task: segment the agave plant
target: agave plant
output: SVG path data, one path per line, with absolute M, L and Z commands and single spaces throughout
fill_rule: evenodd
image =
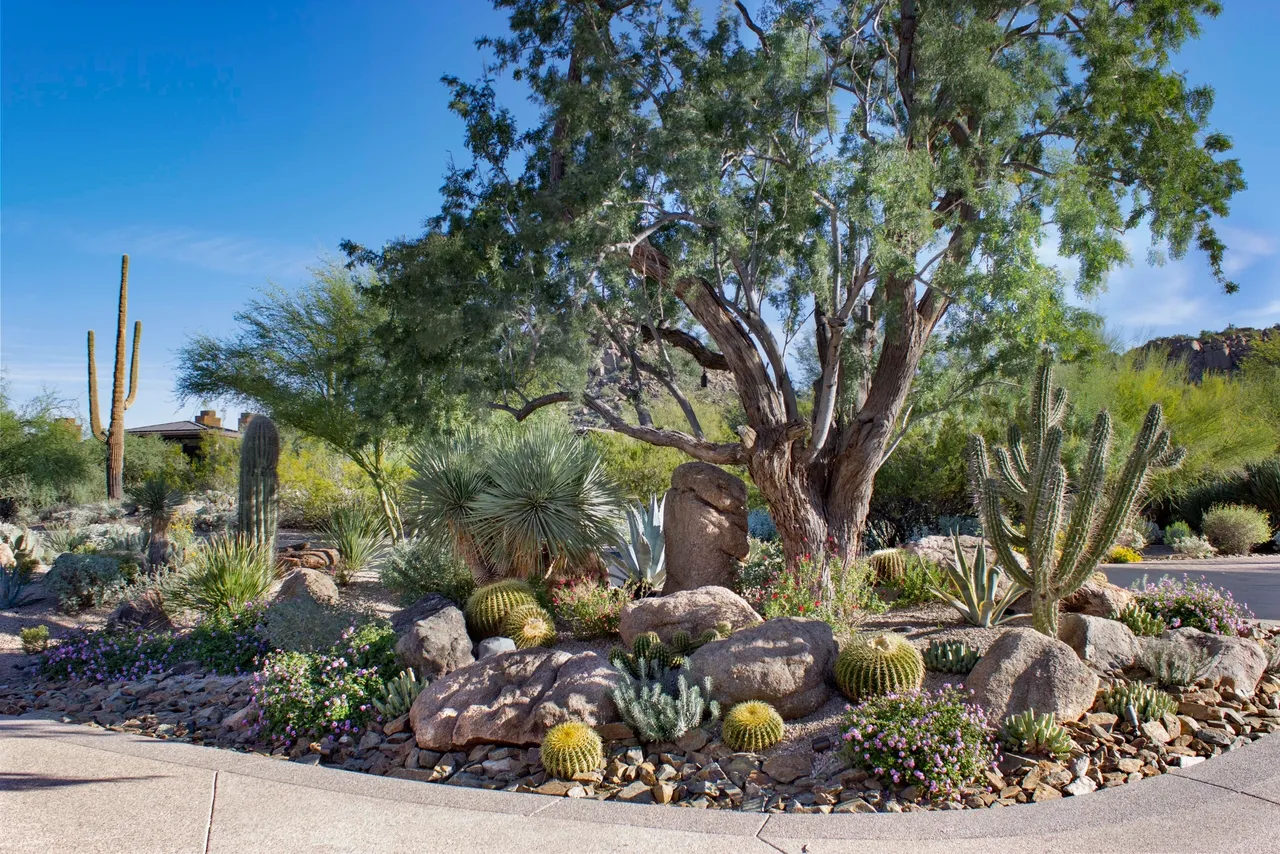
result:
M 944 562 L 942 570 L 948 583 L 929 587 L 933 594 L 953 607 L 971 624 L 983 628 L 997 627 L 1012 616 L 1006 614 L 1008 608 L 1028 591 L 1012 581 L 1002 596 L 998 591 L 999 583 L 1003 575 L 996 563 L 988 564 L 984 548 L 978 548 L 971 565 L 966 558 L 957 535 L 953 534 L 954 565 Z
M 322 530 L 322 535 L 338 552 L 340 561 L 335 573 L 335 581 L 342 586 L 349 584 L 354 575 L 379 559 L 386 551 L 386 526 L 384 517 L 362 506 L 345 506 L 336 509 Z
M 270 545 L 256 542 L 240 535 L 218 535 L 195 551 L 190 566 L 184 569 L 172 596 L 177 605 L 194 610 L 204 615 L 237 613 L 250 603 L 264 598 L 276 577 L 273 551 Z
M 660 590 L 665 583 L 666 574 L 665 559 L 665 540 L 663 528 L 664 497 L 651 496 L 648 506 L 638 505 L 626 508 L 629 539 L 616 545 L 616 554 L 606 553 L 610 583 L 616 587 L 633 586 L 644 593 Z
M 147 550 L 147 562 L 152 571 L 157 570 L 167 562 L 169 554 L 168 532 L 177 509 L 185 500 L 185 494 L 164 476 L 148 478 L 143 484 L 131 492 L 129 497 L 137 506 L 139 514 L 146 520 L 150 535 Z

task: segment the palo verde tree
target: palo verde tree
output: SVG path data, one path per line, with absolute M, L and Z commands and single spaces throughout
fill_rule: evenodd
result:
M 430 388 L 406 389 L 386 370 L 386 362 L 373 336 L 382 319 L 381 311 L 362 294 L 363 273 L 348 271 L 339 264 L 327 263 L 313 271 L 313 279 L 294 293 L 271 288 L 235 316 L 240 331 L 224 340 L 199 334 L 181 350 L 176 388 L 183 400 L 229 398 L 253 405 L 268 413 L 275 421 L 321 439 L 353 462 L 371 479 L 390 533 L 398 537 L 403 531 L 390 464 L 398 442 L 406 436 L 405 418 L 412 404 L 413 413 L 425 413 L 444 398 Z
M 497 57 L 493 70 L 527 86 L 538 117 L 525 129 L 498 102 L 493 79 L 448 82 L 472 158 L 447 176 L 443 210 L 419 241 L 394 244 L 378 256 L 347 247 L 357 259 L 375 261 L 402 340 L 412 340 L 423 297 L 446 281 L 504 309 L 507 353 L 501 407 L 522 418 L 541 406 L 569 401 L 593 411 L 605 428 L 712 463 L 744 465 L 768 502 L 789 558 L 830 539 L 845 553 L 858 548 L 876 473 L 902 428 L 905 401 L 930 336 L 984 328 L 1013 329 L 1034 343 L 1064 321 L 1066 287 L 1091 295 L 1126 257 L 1124 234 L 1141 226 L 1174 258 L 1197 246 L 1222 286 L 1224 246 L 1212 224 L 1244 184 L 1226 138 L 1208 129 L 1212 90 L 1191 85 L 1171 67 L 1171 56 L 1219 7 L 1209 0 L 1050 0 L 776 0 L 753 14 L 739 1 L 708 18 L 690 0 L 494 0 L 510 13 L 510 33 L 483 42 Z M 639 392 L 624 413 L 577 385 L 529 369 L 543 352 L 569 352 L 612 342 L 634 380 L 648 376 L 676 400 L 689 422 L 680 430 L 655 425 Z M 744 414 L 738 442 L 708 439 L 678 378 L 689 363 L 731 376 Z M 812 388 L 798 388 L 787 348 L 808 327 L 818 351 Z M 420 261 L 443 246 L 472 246 L 470 266 L 449 268 Z M 1040 259 L 1041 244 L 1051 235 L 1057 255 L 1079 266 L 1074 283 Z M 413 275 L 395 258 L 415 257 Z

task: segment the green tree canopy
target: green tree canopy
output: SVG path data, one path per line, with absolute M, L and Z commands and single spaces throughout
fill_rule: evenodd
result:
M 741 2 L 706 17 L 694 2 L 494 0 L 510 14 L 510 33 L 482 41 L 497 57 L 494 70 L 526 85 L 539 117 L 525 128 L 498 102 L 495 79 L 447 80 L 472 159 L 449 172 L 443 209 L 421 239 L 354 256 L 378 265 L 381 291 L 402 340 L 411 339 L 422 307 L 459 288 L 500 327 L 504 370 L 490 372 L 517 418 L 542 405 L 571 400 L 590 409 L 607 428 L 714 463 L 745 465 L 768 503 L 790 556 L 832 538 L 842 550 L 857 548 L 877 471 L 900 431 L 907 396 L 930 337 L 939 332 L 989 352 L 1012 340 L 1029 349 L 1081 320 L 1066 303 L 1067 287 L 1089 296 L 1126 257 L 1124 234 L 1141 226 L 1173 258 L 1198 247 L 1224 289 L 1224 246 L 1213 225 L 1244 182 L 1226 137 L 1208 127 L 1212 90 L 1188 84 L 1169 59 L 1219 7 L 1209 0 L 928 0 L 776 0 L 752 17 Z M 687 415 L 687 430 L 655 427 L 637 394 L 631 412 L 616 411 L 562 370 L 537 371 L 544 355 L 568 356 L 611 342 L 633 370 L 657 379 Z M 677 379 L 687 363 L 731 374 L 746 418 L 737 442 L 706 437 Z M 811 389 L 798 388 L 788 347 L 811 328 L 817 361 Z M 1051 250 L 1077 264 L 1074 282 L 1044 260 Z M 404 256 L 434 260 L 405 275 Z

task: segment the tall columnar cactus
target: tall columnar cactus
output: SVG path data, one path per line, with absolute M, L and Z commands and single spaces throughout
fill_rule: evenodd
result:
M 1072 491 L 1073 503 L 1064 529 L 1068 489 L 1066 471 L 1060 459 L 1065 434 L 1061 425 L 1067 409 L 1066 389 L 1053 388 L 1051 362 L 1046 358 L 1037 370 L 1031 403 L 1027 443 L 1015 424 L 1008 428 L 1008 449 L 996 448 L 993 468 L 981 436 L 973 436 L 970 445 L 970 478 L 986 536 L 991 541 L 1001 568 L 1017 583 L 1031 590 L 1033 626 L 1044 634 L 1057 637 L 1059 601 L 1082 587 L 1108 551 L 1141 496 L 1149 471 L 1155 466 L 1177 466 L 1183 451 L 1171 448 L 1170 434 L 1163 427 L 1162 409 L 1157 403 L 1150 408 L 1122 472 L 1109 484 L 1108 465 L 1112 430 L 1110 416 L 1104 411 L 1097 415 L 1079 483 Z M 1008 504 L 1020 510 L 1024 532 L 1015 531 L 1005 515 Z M 1026 566 L 1014 554 L 1014 548 L 1026 552 Z
M 238 528 L 240 533 L 255 542 L 274 547 L 278 518 L 278 480 L 277 469 L 280 452 L 280 440 L 277 428 L 270 419 L 259 415 L 252 418 L 244 432 L 241 446 L 238 515 Z
M 108 430 L 103 428 L 99 411 L 95 351 L 95 333 L 90 329 L 87 334 L 89 415 L 91 434 L 100 441 L 105 441 L 108 449 L 106 469 L 108 499 L 117 500 L 124 498 L 123 475 L 124 441 L 124 412 L 133 405 L 136 397 L 138 376 L 138 356 L 142 326 L 140 321 L 135 321 L 127 396 L 125 392 L 125 350 L 129 256 L 122 255 L 111 410 Z

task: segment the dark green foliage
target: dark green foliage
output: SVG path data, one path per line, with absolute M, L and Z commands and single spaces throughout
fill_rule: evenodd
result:
M 109 555 L 66 553 L 58 556 L 44 578 L 45 585 L 57 599 L 61 610 L 72 613 L 106 604 L 116 591 L 137 579 L 140 571 L 136 564 L 122 561 Z
M 982 655 L 963 641 L 939 641 L 935 640 L 930 642 L 922 656 L 927 669 L 940 672 L 958 674 L 966 674 L 970 672 Z
M 1194 535 L 1190 526 L 1184 521 L 1178 520 L 1168 524 L 1164 530 L 1163 539 L 1165 545 L 1171 546 L 1175 543 L 1181 540 L 1188 539 Z
M 385 519 L 379 514 L 364 506 L 356 505 L 336 508 L 321 533 L 325 540 L 338 550 L 340 562 L 335 572 L 335 581 L 341 585 L 349 584 L 355 575 L 379 559 L 386 549 L 386 534 Z
M 276 577 L 274 551 L 269 544 L 254 541 L 240 535 L 216 535 L 196 549 L 188 566 L 184 567 L 174 587 L 173 597 L 176 604 L 205 615 L 234 614 L 264 599 Z
M 69 406 L 49 395 L 38 396 L 16 409 L 10 400 L 7 381 L 0 380 L 0 496 L 14 499 L 22 509 L 37 510 L 61 502 L 81 502 L 99 499 L 105 495 L 102 476 L 102 453 L 93 443 L 82 442 L 79 428 L 62 419 L 73 411 Z
M 1218 504 L 1211 507 L 1202 517 L 1201 526 L 1206 538 L 1225 555 L 1239 555 L 1248 554 L 1254 546 L 1271 539 L 1272 529 L 1266 513 L 1253 507 L 1241 505 Z

